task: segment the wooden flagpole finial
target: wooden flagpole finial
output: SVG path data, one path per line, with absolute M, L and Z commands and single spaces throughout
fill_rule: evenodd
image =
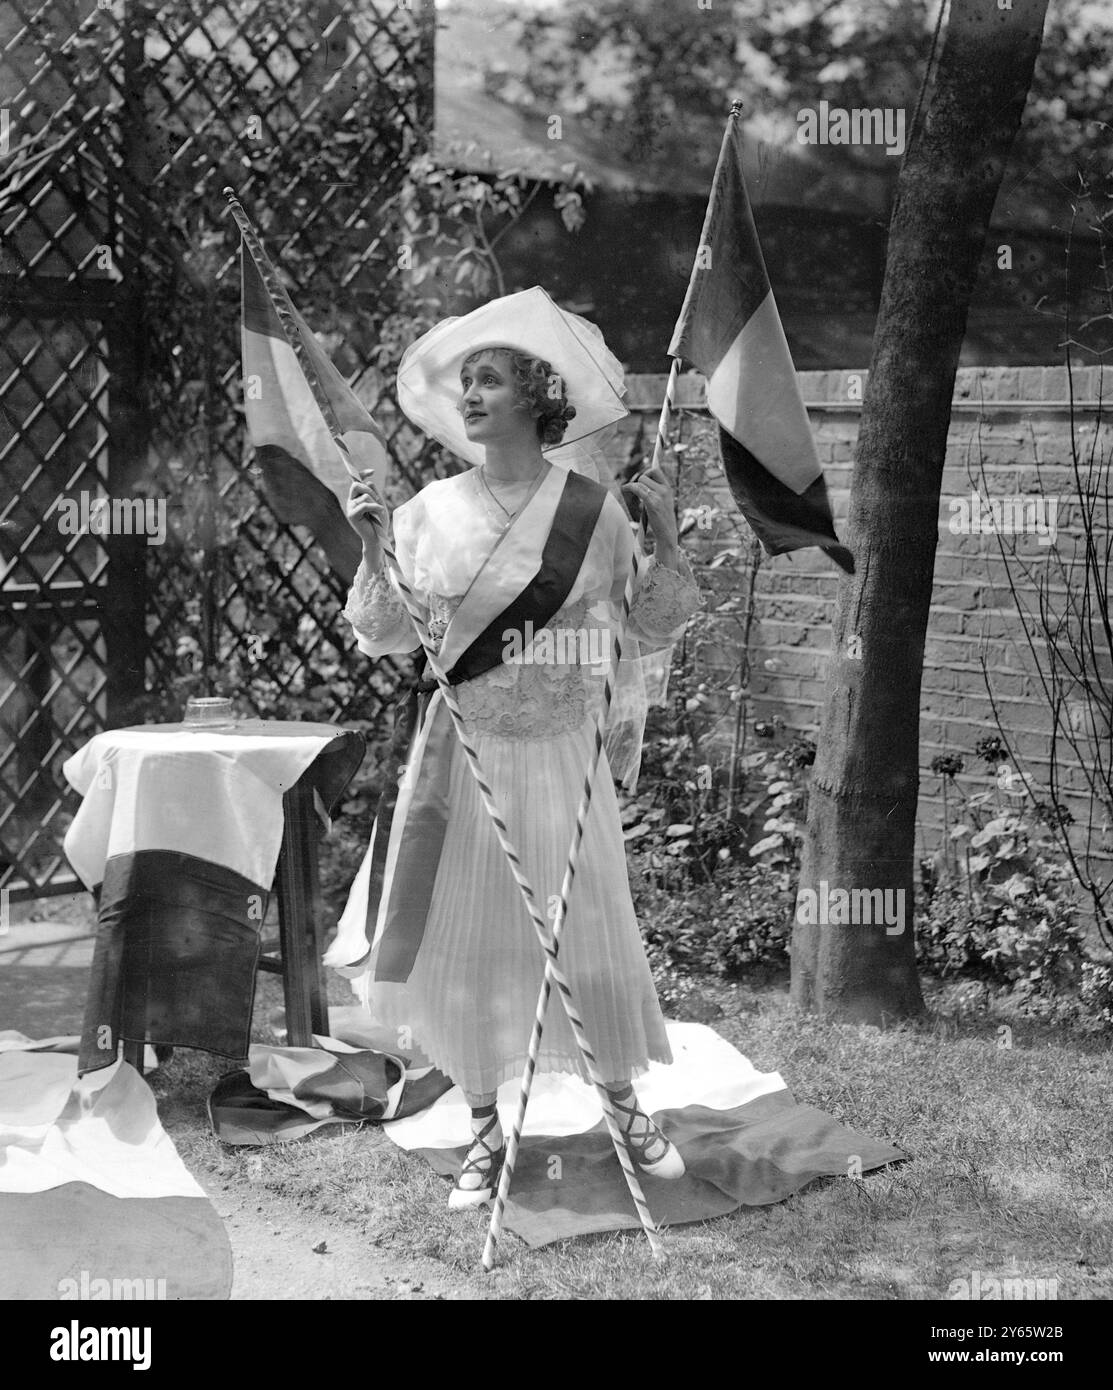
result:
M 741 115 L 744 108 L 744 102 L 740 99 L 736 98 L 732 100 L 729 114 L 731 118 Z

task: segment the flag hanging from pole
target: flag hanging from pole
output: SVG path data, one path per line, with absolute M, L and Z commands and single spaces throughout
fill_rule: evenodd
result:
M 820 546 L 846 573 L 853 573 L 853 557 L 836 535 L 824 477 L 758 240 L 743 176 L 741 133 L 736 113 L 732 110 L 718 160 L 696 262 L 670 347 L 669 355 L 688 361 L 707 378 L 708 407 L 720 426 L 720 445 L 724 470 L 734 499 L 768 554 L 775 555 L 810 546 Z
M 291 304 L 286 317 L 338 423 L 349 452 L 350 466 L 343 459 L 278 312 L 253 253 L 245 241 L 241 243 L 242 299 L 242 357 L 247 427 L 268 500 L 280 521 L 308 528 L 345 584 L 351 582 L 361 555 L 360 541 L 345 517 L 352 465 L 359 471 L 374 470 L 374 487 L 383 492 L 389 460 L 382 432 Z

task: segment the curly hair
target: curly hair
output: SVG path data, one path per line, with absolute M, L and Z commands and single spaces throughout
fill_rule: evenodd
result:
M 465 358 L 464 366 L 471 364 L 484 353 L 496 353 L 508 359 L 513 382 L 517 390 L 519 400 L 527 406 L 535 420 L 539 442 L 544 448 L 560 444 L 569 423 L 576 415 L 576 409 L 569 403 L 563 378 L 552 370 L 550 362 L 517 350 L 501 347 L 480 348 Z

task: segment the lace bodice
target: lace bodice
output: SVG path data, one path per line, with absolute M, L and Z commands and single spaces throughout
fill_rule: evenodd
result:
M 612 631 L 618 607 L 613 598 L 626 576 L 609 571 L 596 576 L 586 592 L 572 591 L 569 600 L 529 642 L 508 645 L 508 659 L 472 680 L 462 682 L 454 688 L 465 722 L 478 733 L 506 739 L 547 739 L 579 729 L 601 695 L 611 653 Z M 678 572 L 667 569 L 651 558 L 641 565 L 631 607 L 626 650 L 635 647 L 634 655 L 660 650 L 675 640 L 700 604 L 699 590 L 687 561 L 682 556 Z M 372 657 L 413 651 L 420 645 L 404 604 L 384 568 L 371 575 L 362 563 L 349 593 L 344 614 L 356 632 L 359 648 Z M 467 589 L 470 569 L 477 568 L 483 556 L 470 563 L 442 552 L 435 554 L 440 569 L 429 578 L 448 576 L 460 592 L 452 597 L 414 584 L 430 615 L 429 631 L 438 653 L 446 630 Z M 399 559 L 408 581 L 424 578 L 420 561 L 412 563 L 403 528 L 397 526 Z M 478 550 L 484 537 L 473 528 L 460 528 Z
M 552 738 L 581 727 L 602 687 L 611 651 L 611 628 L 592 614 L 584 601 L 561 608 L 548 625 L 551 641 L 536 637 L 535 660 L 505 662 L 455 688 L 461 711 L 468 725 L 479 733 L 506 738 Z M 679 574 L 650 561 L 642 570 L 631 607 L 629 631 L 643 651 L 657 649 L 675 639 L 699 604 L 698 587 L 685 560 Z M 366 644 L 390 643 L 393 651 L 415 650 L 418 641 L 403 603 L 383 569 L 370 576 L 362 565 L 353 582 L 344 614 Z M 425 594 L 430 614 L 429 630 L 437 651 L 460 599 Z

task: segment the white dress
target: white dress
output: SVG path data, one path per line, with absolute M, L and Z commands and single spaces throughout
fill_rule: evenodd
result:
M 448 823 L 421 947 L 406 983 L 385 983 L 366 969 L 352 983 L 377 1023 L 395 1029 L 469 1094 L 487 1094 L 523 1070 L 545 958 L 464 756 L 452 759 Z M 632 546 L 629 524 L 618 501 L 608 493 L 577 581 L 548 627 L 555 634 L 541 661 L 504 663 L 455 687 L 462 714 L 526 872 L 541 905 L 550 908 L 559 893 L 593 740 L 593 703 L 603 685 L 592 657 L 609 658 L 610 631 L 626 579 Z M 672 1061 L 666 1032 L 631 902 L 617 796 L 604 756 L 596 781 L 559 953 L 605 1081 L 624 1081 L 643 1072 L 649 1060 Z M 394 513 L 395 550 L 403 573 L 431 610 L 431 635 L 438 646 L 450 618 L 501 535 L 468 473 L 433 482 Z M 677 574 L 651 561 L 641 567 L 628 627 L 644 652 L 673 642 L 699 604 L 699 591 L 685 560 Z M 345 612 L 366 655 L 411 652 L 418 644 L 409 618 L 386 574 L 370 576 L 360 567 Z M 557 993 L 552 993 L 537 1069 L 587 1075 Z M 367 864 L 355 883 L 327 963 L 341 965 L 361 954 L 355 942 L 367 920 Z

